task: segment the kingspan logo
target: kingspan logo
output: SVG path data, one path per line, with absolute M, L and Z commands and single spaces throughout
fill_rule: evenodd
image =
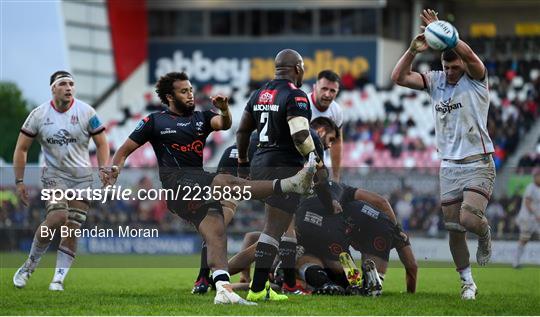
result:
M 72 137 L 68 131 L 64 129 L 60 129 L 59 131 L 55 133 L 52 137 L 47 138 L 47 142 L 50 144 L 54 144 L 62 146 L 65 145 L 67 146 L 68 144 L 77 142 L 76 138 Z
M 189 76 L 195 80 L 202 82 L 213 80 L 218 82 L 229 83 L 236 87 L 244 87 L 250 82 L 250 60 L 247 58 L 229 58 L 221 57 L 213 60 L 203 56 L 202 50 L 195 50 L 191 57 L 185 56 L 182 51 L 178 50 L 173 53 L 172 57 L 163 57 L 158 59 L 156 63 L 155 78 L 157 79 L 169 72 L 178 71 L 185 71 Z
M 438 112 L 442 112 L 442 114 L 450 113 L 454 110 L 455 110 L 459 109 L 463 107 L 461 103 L 457 103 L 453 104 L 450 103 L 451 100 L 449 98 L 449 100 L 441 102 L 440 104 L 436 104 L 435 106 L 435 110 Z

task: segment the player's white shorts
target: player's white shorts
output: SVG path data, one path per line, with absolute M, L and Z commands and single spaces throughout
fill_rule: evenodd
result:
M 540 236 L 540 223 L 533 219 L 531 220 L 518 220 L 517 222 L 518 228 L 519 226 L 520 232 L 519 239 L 522 240 L 530 240 L 533 234 L 536 233 Z
M 93 179 L 91 176 L 86 178 L 76 179 L 68 179 L 61 177 L 45 177 L 44 175 L 41 179 L 43 189 L 58 189 L 64 191 L 71 189 L 76 190 L 78 189 L 85 190 L 88 188 L 93 189 Z M 83 200 L 87 202 L 89 201 L 84 198 L 86 196 L 83 195 Z M 59 201 L 67 202 L 66 198 Z
M 442 160 L 440 170 L 440 181 L 441 201 L 442 205 L 450 205 L 461 202 L 463 198 L 463 191 L 470 191 L 475 192 L 489 199 L 492 193 L 496 174 L 494 161 L 491 156 L 486 156 L 480 160 L 467 163 L 457 163 L 450 161 Z

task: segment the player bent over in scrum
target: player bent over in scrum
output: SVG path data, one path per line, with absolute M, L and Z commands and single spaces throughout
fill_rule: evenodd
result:
M 406 270 L 407 292 L 414 293 L 416 289 L 417 266 L 408 237 L 397 223 L 395 215 L 388 201 L 379 195 L 371 192 L 334 182 L 331 186 L 332 194 L 337 197 L 344 208 L 343 213 L 333 214 L 323 207 L 317 197 L 311 197 L 303 201 L 295 215 L 296 230 L 298 238 L 299 251 L 297 265 L 299 276 L 314 290 L 315 294 L 326 294 L 333 295 L 350 294 L 381 295 L 383 282 L 387 267 L 390 249 L 395 248 Z M 253 262 L 254 244 L 231 258 L 229 262 L 232 274 L 242 271 Z M 347 287 L 359 284 L 359 276 L 347 276 L 343 271 L 352 271 L 357 267 L 350 261 L 349 245 L 362 252 L 363 265 L 364 277 L 361 291 L 358 287 Z M 243 244 L 257 239 L 257 233 L 247 233 Z M 344 254 L 348 254 L 347 261 L 341 261 Z M 244 285 L 234 285 L 239 289 Z
M 382 295 L 382 284 L 387 268 L 390 250 L 395 247 L 406 270 L 406 283 L 408 292 L 414 293 L 416 288 L 417 265 L 407 236 L 396 222 L 392 208 L 384 198 L 376 194 L 339 183 L 333 183 L 332 188 L 333 194 L 340 198 L 340 202 L 343 207 L 343 213 L 337 214 L 330 213 L 322 207 L 316 197 L 310 197 L 303 202 L 296 214 L 296 228 L 299 244 L 303 253 L 298 260 L 299 275 L 310 286 L 314 288 L 316 294 L 343 294 L 348 285 L 357 286 L 359 283 L 357 274 L 350 274 L 344 275 L 343 272 L 357 272 L 356 267 L 349 254 L 349 245 L 362 253 L 362 269 L 363 273 L 361 293 L 367 295 Z M 356 287 L 351 287 L 348 293 L 356 294 Z
M 249 198 L 260 199 L 273 195 L 280 195 L 284 193 L 304 194 L 310 190 L 316 163 L 313 156 L 308 162 L 307 166 L 297 174 L 286 179 L 277 179 L 265 181 L 249 181 L 229 175 L 210 173 L 203 170 L 203 148 L 209 133 L 230 128 L 232 119 L 229 111 L 228 98 L 222 96 L 212 97 L 212 103 L 221 111 L 220 115 L 210 111 L 195 111 L 193 88 L 186 73 L 169 73 L 159 79 L 156 85 L 156 91 L 161 101 L 168 106 L 168 110 L 151 114 L 143 119 L 113 157 L 113 165 L 108 173 L 108 184 L 114 184 L 128 156 L 147 141 L 151 143 L 157 156 L 161 181 L 164 188 L 179 191 L 181 199 L 176 200 L 172 197 L 167 197 L 167 206 L 174 213 L 193 224 L 206 242 L 208 249 L 208 265 L 213 270 L 212 277 L 217 289 L 214 304 L 252 304 L 234 293 L 230 287 L 226 255 L 227 245 L 222 207 L 220 203 L 212 198 L 222 197 L 226 191 L 238 187 L 249 192 Z M 212 195 L 208 200 L 195 200 L 188 196 L 194 187 L 210 188 L 212 193 L 219 192 L 217 196 Z

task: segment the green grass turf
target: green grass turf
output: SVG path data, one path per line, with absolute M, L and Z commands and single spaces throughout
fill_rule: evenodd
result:
M 12 275 L 25 258 L 24 254 L 0 254 L 0 315 L 540 315 L 540 267 L 531 267 L 515 270 L 507 266 L 496 265 L 485 268 L 473 267 L 473 273 L 480 292 L 475 302 L 463 302 L 459 296 L 459 281 L 456 273 L 449 264 L 420 263 L 417 293 L 413 295 L 405 294 L 404 270 L 394 263 L 387 273 L 384 286 L 384 295 L 379 298 L 310 296 L 305 297 L 293 296 L 287 302 L 271 303 L 262 303 L 255 307 L 213 305 L 213 294 L 198 296 L 189 294 L 196 273 L 197 257 L 193 256 L 80 255 L 67 278 L 64 293 L 47 291 L 48 285 L 52 277 L 55 254 L 49 254 L 44 258 L 40 269 L 36 270 L 25 289 L 16 289 L 12 284 Z M 239 292 L 245 298 L 246 292 Z

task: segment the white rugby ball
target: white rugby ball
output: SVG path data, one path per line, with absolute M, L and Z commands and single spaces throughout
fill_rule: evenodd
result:
M 430 23 L 425 29 L 424 34 L 427 43 L 432 49 L 437 50 L 444 50 L 448 48 L 454 48 L 457 44 L 458 39 L 459 41 L 459 36 L 458 32 L 453 25 L 446 21 L 441 20 Z

